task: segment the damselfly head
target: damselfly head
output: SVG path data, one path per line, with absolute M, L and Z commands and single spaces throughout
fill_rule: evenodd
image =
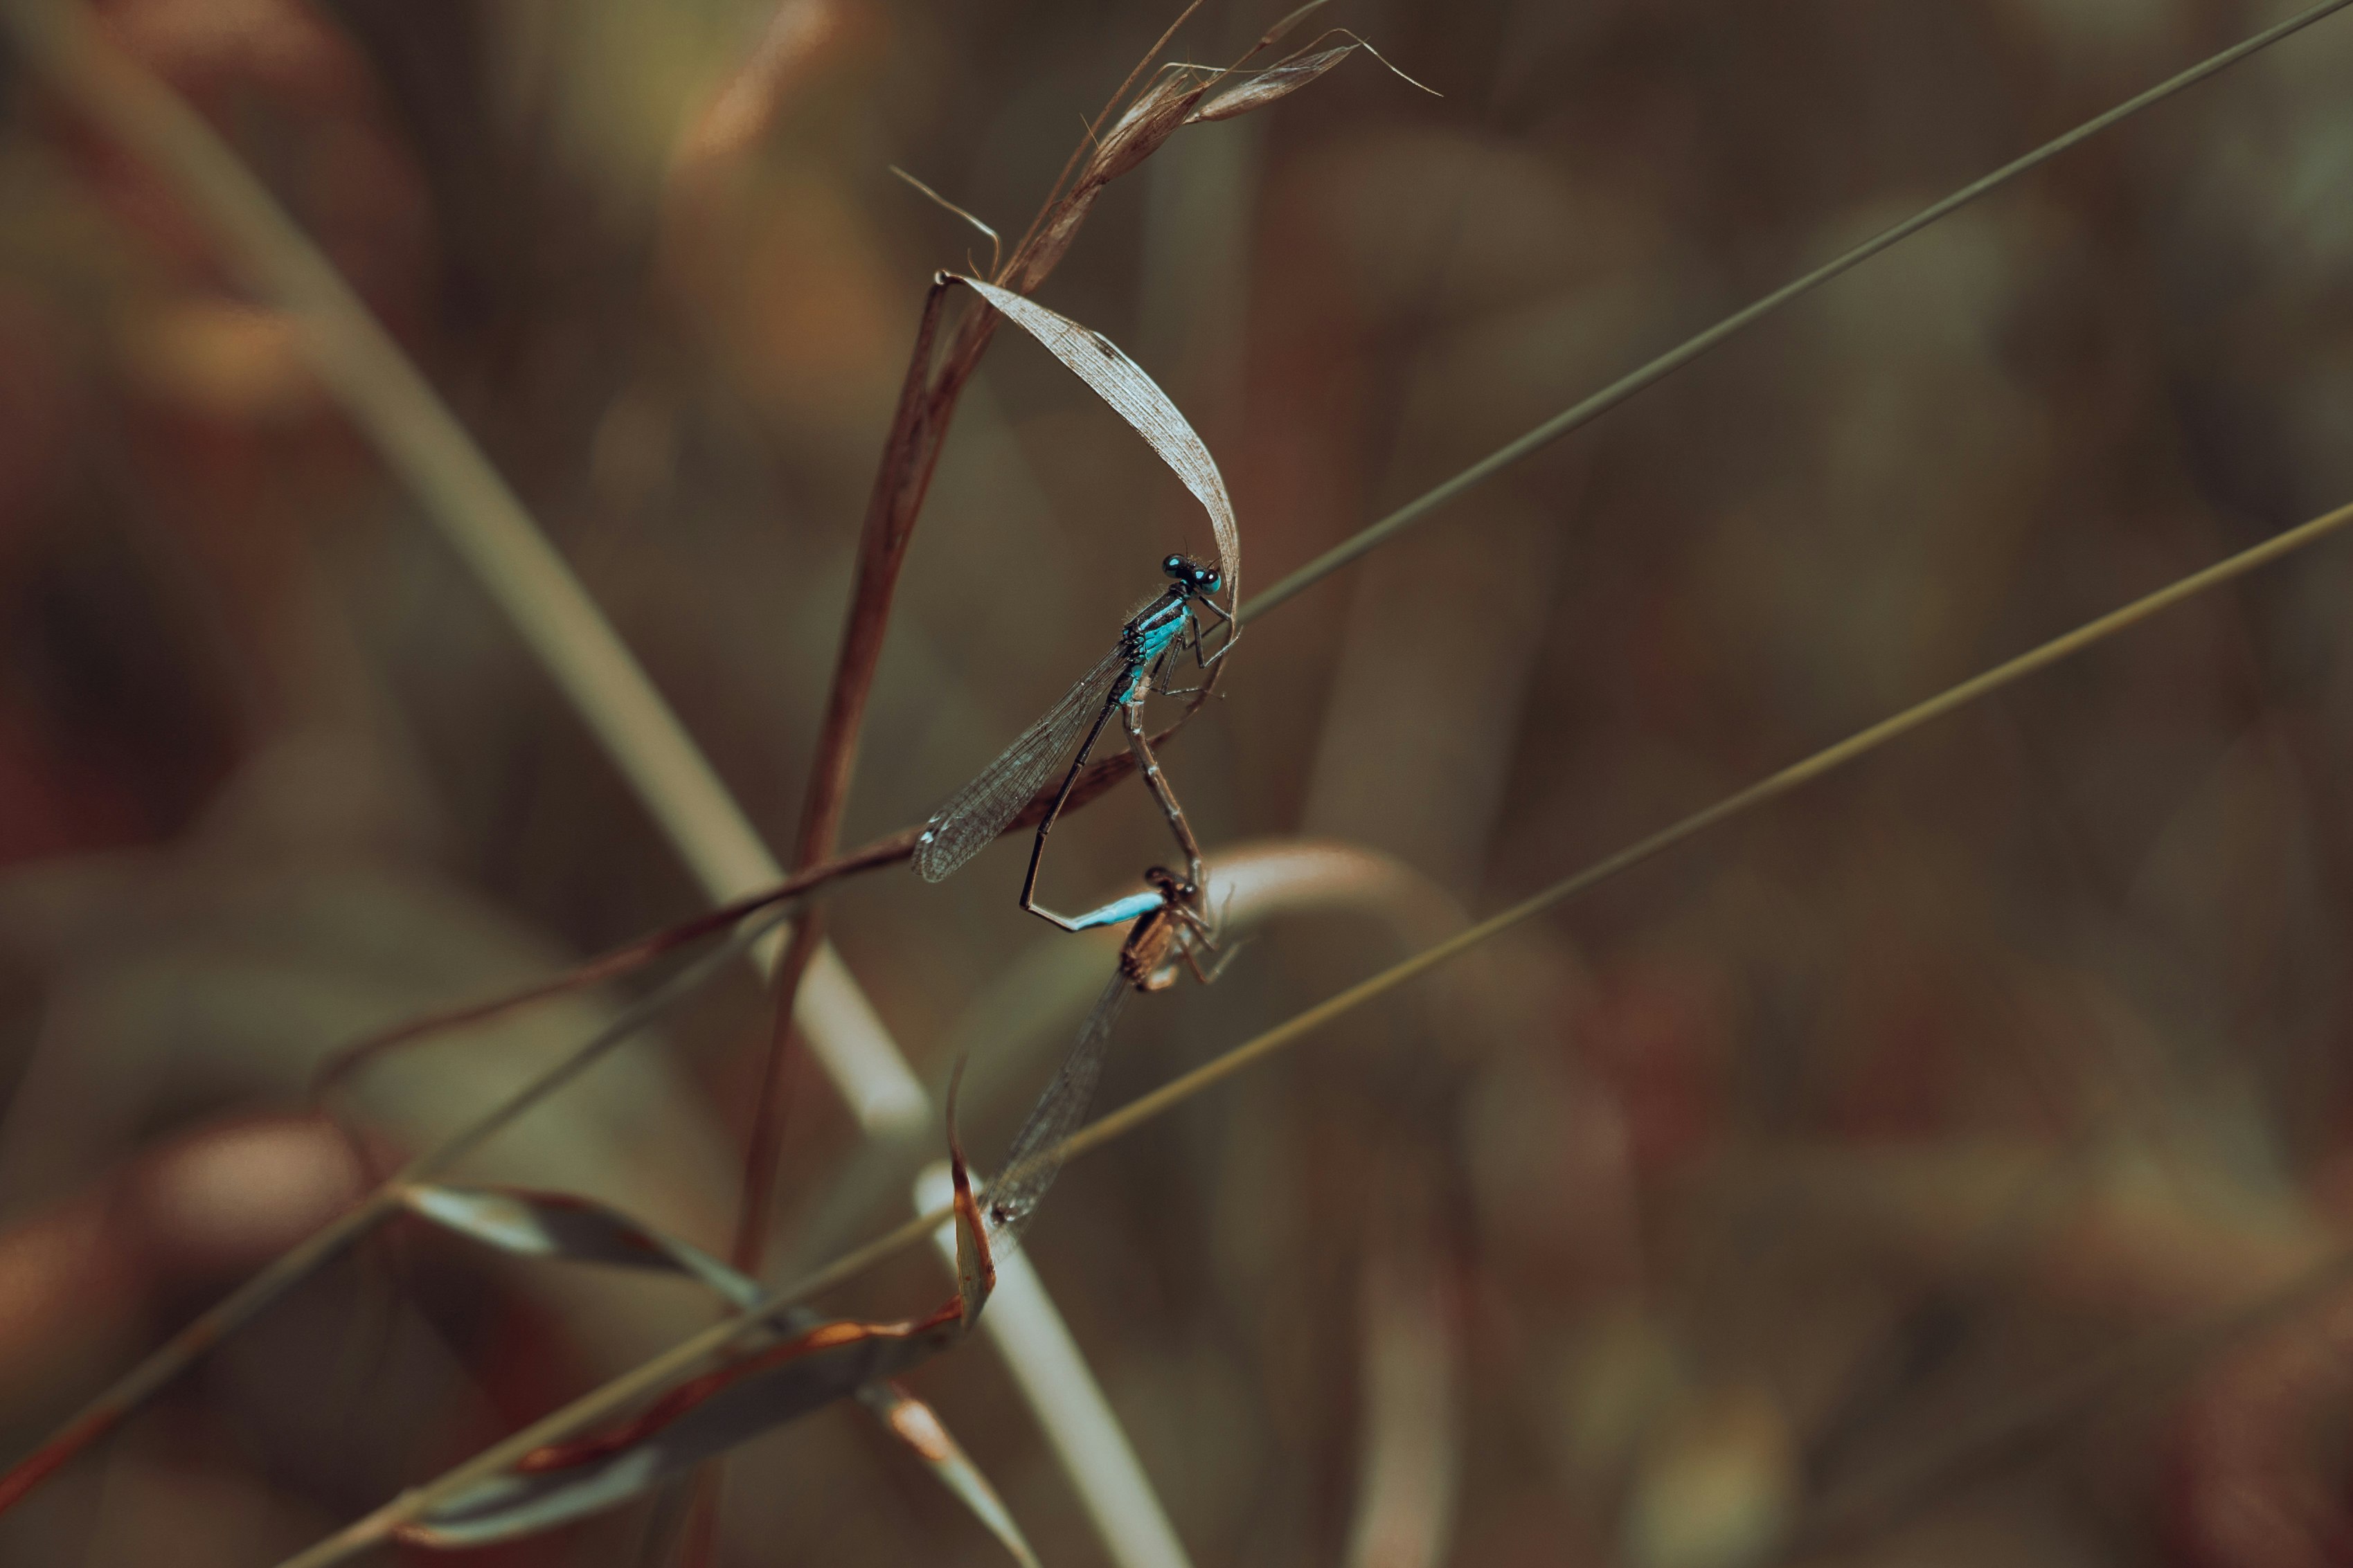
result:
M 1207 565 L 1183 555 L 1172 553 L 1165 558 L 1162 563 L 1165 574 L 1180 584 L 1198 594 L 1214 595 L 1223 587 L 1222 573 L 1217 568 Z
M 1198 890 L 1190 881 L 1181 879 L 1166 868 L 1155 866 L 1146 869 L 1143 877 L 1147 884 L 1167 900 L 1182 903 L 1190 903 L 1198 895 Z

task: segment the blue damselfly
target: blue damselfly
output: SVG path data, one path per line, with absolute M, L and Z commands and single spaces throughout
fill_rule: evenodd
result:
M 1114 713 L 1122 717 L 1127 742 L 1184 854 L 1194 883 L 1202 878 L 1198 847 L 1144 734 L 1138 710 L 1148 691 L 1168 691 L 1167 678 L 1187 649 L 1205 670 L 1230 647 L 1231 616 L 1212 599 L 1223 584 L 1219 570 L 1175 553 L 1161 563 L 1171 585 L 1124 623 L 1114 647 L 1072 686 L 1067 694 L 929 820 L 913 856 L 913 868 L 928 881 L 943 880 L 990 843 L 1029 801 L 1059 763 L 1069 757 L 1068 771 L 1037 829 L 1019 906 L 1069 931 L 1085 927 L 1038 905 L 1034 898 L 1045 841 L 1095 744 Z M 1214 653 L 1206 652 L 1196 605 L 1204 606 L 1229 624 L 1229 637 Z

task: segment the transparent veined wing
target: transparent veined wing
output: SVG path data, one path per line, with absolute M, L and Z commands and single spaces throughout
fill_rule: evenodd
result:
M 1054 1151 L 1080 1126 L 1094 1096 L 1114 1023 L 1127 996 L 1134 988 L 1124 972 L 1116 971 L 1090 1013 L 1068 1054 L 1013 1140 L 999 1175 L 986 1186 L 982 1206 L 992 1248 L 1001 1254 L 1015 1247 L 1061 1167 Z
M 1018 736 L 1012 744 L 933 816 L 918 841 L 913 858 L 913 868 L 927 881 L 942 881 L 991 843 L 1036 793 L 1058 764 L 1067 761 L 1081 734 L 1101 715 L 1113 688 L 1128 667 L 1116 647 L 1078 681 L 1060 700 Z

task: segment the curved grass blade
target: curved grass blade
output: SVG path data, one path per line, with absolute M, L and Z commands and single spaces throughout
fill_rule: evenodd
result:
M 1187 124 L 1231 119 L 1280 100 L 1322 76 L 1356 50 L 1356 44 L 1350 43 L 1303 55 L 1261 70 L 1197 106 L 1187 117 Z
M 1039 1568 L 1038 1559 L 998 1493 L 944 1425 L 931 1406 L 892 1380 L 865 1383 L 855 1396 L 930 1468 L 935 1478 L 954 1493 L 1023 1568 Z
M 526 1191 L 417 1185 L 402 1192 L 402 1204 L 423 1219 L 504 1252 L 619 1267 L 673 1271 L 693 1277 L 739 1310 L 749 1309 L 761 1296 L 757 1283 L 702 1249 L 660 1232 L 600 1203 L 569 1194 Z M 876 1380 L 856 1388 L 855 1397 L 955 1496 L 1024 1568 L 1035 1568 L 1037 1558 L 998 1493 L 929 1405 L 893 1382 Z M 806 1308 L 793 1308 L 779 1316 L 788 1333 L 805 1337 L 824 1326 L 823 1320 Z
M 696 1279 L 739 1310 L 758 1300 L 758 1284 L 691 1244 L 664 1234 L 598 1202 L 571 1194 L 516 1189 L 480 1189 L 419 1184 L 402 1190 L 402 1205 L 418 1216 L 467 1237 L 512 1254 L 684 1274 Z
M 947 1089 L 944 1116 L 951 1166 L 958 1299 L 963 1325 L 967 1331 L 976 1324 L 997 1284 L 997 1269 L 988 1233 L 974 1194 L 956 1126 L 956 1105 L 965 1062 L 958 1060 Z
M 395 1532 L 404 1543 L 443 1549 L 474 1547 L 533 1535 L 619 1505 L 718 1455 L 873 1383 L 895 1376 L 955 1343 L 964 1331 L 961 1302 L 953 1299 L 925 1319 L 897 1323 L 828 1322 L 674 1389 L 634 1419 L 607 1434 L 532 1451 L 513 1468 L 448 1496 Z
M 1061 1168 L 1060 1146 L 1082 1121 L 1094 1095 L 1115 1021 L 1134 985 L 1124 970 L 1115 970 L 1082 1026 L 1068 1054 L 1014 1138 L 1001 1173 L 987 1188 L 983 1211 L 990 1241 L 1000 1252 L 1016 1247 Z
M 989 844 L 1027 805 L 1055 767 L 1067 760 L 1085 729 L 1100 716 L 1128 664 L 1116 646 L 1071 688 L 1062 699 L 1019 735 L 1011 745 L 935 813 L 919 838 L 911 862 L 918 874 L 930 883 L 944 880 Z
M 1212 528 L 1229 607 L 1239 603 L 1239 529 L 1232 504 L 1219 470 L 1205 444 L 1163 390 L 1108 338 L 1018 294 L 971 277 L 946 275 L 981 294 L 990 304 L 1038 341 L 1082 380 L 1144 437 L 1206 510 Z

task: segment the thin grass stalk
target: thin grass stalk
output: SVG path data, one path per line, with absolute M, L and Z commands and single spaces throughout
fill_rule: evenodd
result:
M 935 373 L 932 362 L 949 282 L 942 274 L 928 290 L 900 396 L 878 468 L 860 532 L 854 586 L 797 831 L 795 866 L 805 868 L 823 863 L 835 850 L 859 757 L 860 738 L 903 565 L 958 400 L 1002 320 L 995 310 L 977 305 L 968 310 Z M 731 1258 L 739 1269 L 756 1276 L 763 1263 L 784 1140 L 785 1100 L 802 984 L 824 941 L 828 915 L 821 902 L 807 908 L 775 972 L 773 1013 L 747 1148 Z M 1025 293 L 1043 281 L 1074 237 L 1092 192 L 1083 182 L 1067 197 L 1050 194 L 1031 228 L 1003 266 Z M 712 1548 L 722 1466 L 709 1467 L 696 1502 L 687 1563 L 699 1568 Z M 1106 103 L 1096 125 L 1113 114 L 1133 84 L 1200 3 L 1193 0 Z M 1060 1321 L 1041 1289 L 1034 1300 L 1013 1309 Z M 1131 1490 L 1151 1491 L 1140 1468 L 1131 1463 L 1120 1475 Z
M 1088 153 L 1099 144 L 1101 132 L 1109 117 L 1203 2 L 1192 0 L 1141 58 L 1093 120 L 1059 173 L 1045 199 L 1000 268 L 992 277 L 992 281 L 1027 293 L 1043 276 L 1011 281 L 1035 254 L 1041 234 L 1064 200 L 1064 191 Z M 1047 261 L 1049 269 L 1058 256 Z
M 876 478 L 861 534 L 853 593 L 804 799 L 796 853 L 797 869 L 820 865 L 833 851 L 856 764 L 859 737 L 882 648 L 897 581 L 917 513 L 935 465 L 937 442 L 924 442 L 925 426 L 940 416 L 930 383 L 932 361 L 948 285 L 936 279 L 926 295 L 899 402 Z M 821 903 L 807 910 L 774 974 L 775 1011 L 749 1134 L 731 1258 L 736 1268 L 756 1275 L 763 1260 L 782 1142 L 783 1096 L 798 992 L 823 934 L 827 917 Z
M 1065 1162 L 1110 1142 L 1369 1001 L 1377 999 L 1491 939 L 1715 826 L 1767 804 L 1939 718 L 2103 642 L 2180 603 L 2327 539 L 2353 522 L 2350 503 L 2227 558 L 1971 678 L 1777 773 L 1572 875 L 1466 931 L 1370 977 L 1077 1131 L 1039 1160 Z M 913 1219 L 586 1394 L 281 1564 L 280 1568 L 325 1568 L 371 1546 L 447 1496 L 507 1468 L 538 1447 L 572 1436 L 722 1351 L 746 1328 L 922 1243 L 955 1216 L 942 1206 Z
M 1364 529 L 1264 590 L 1238 612 L 1243 622 L 1262 615 L 1392 539 L 1435 510 L 1619 405 L 1807 293 L 2106 130 L 2339 11 L 2353 0 L 2326 0 L 2211 57 L 1977 180 L 1704 330 L 1599 391 Z
M 943 275 L 932 283 L 861 527 L 854 586 L 797 832 L 796 866 L 818 865 L 833 853 L 856 768 L 862 724 L 881 658 L 899 578 L 958 402 L 1002 320 L 997 310 L 977 305 L 967 310 L 935 371 L 932 360 L 949 282 Z M 822 938 L 826 916 L 821 906 L 810 907 L 775 974 L 775 1009 L 747 1153 L 733 1253 L 736 1267 L 755 1273 L 761 1263 L 781 1145 L 781 1100 L 800 984 Z M 1100 181 L 1061 188 L 1103 126 L 1201 1 L 1192 0 L 1109 99 L 1001 271 L 1025 295 L 1045 280 L 1074 238 Z

